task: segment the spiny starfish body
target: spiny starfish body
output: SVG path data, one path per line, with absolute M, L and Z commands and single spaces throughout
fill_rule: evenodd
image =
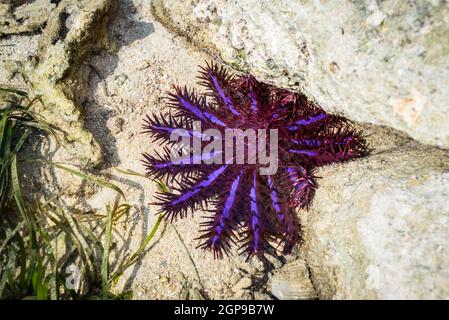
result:
M 205 95 L 199 95 L 192 90 L 175 86 L 173 92 L 168 95 L 169 115 L 147 116 L 143 130 L 150 134 L 154 140 L 168 143 L 162 155 L 144 153 L 144 161 L 148 176 L 156 179 L 163 178 L 173 185 L 172 191 L 158 193 L 156 204 L 160 206 L 160 212 L 170 219 L 186 217 L 188 212 L 198 208 L 213 208 L 201 224 L 200 247 L 213 250 L 215 257 L 222 257 L 223 253 L 228 254 L 233 243 L 240 243 L 241 252 L 249 257 L 275 253 L 278 246 L 284 254 L 288 254 L 301 241 L 302 233 L 297 209 L 309 209 L 316 187 L 314 168 L 327 164 L 347 161 L 365 154 L 367 149 L 361 133 L 354 128 L 350 121 L 342 117 L 329 114 L 299 93 L 295 93 L 260 82 L 250 75 L 234 75 L 212 63 L 201 69 L 199 84 L 208 89 Z M 185 134 L 191 137 L 199 136 L 203 147 L 209 143 L 202 133 L 195 132 L 194 121 L 199 121 L 203 130 L 216 128 L 225 138 L 225 130 L 231 128 L 246 129 L 277 129 L 278 139 L 278 169 L 275 174 L 261 175 L 259 170 L 262 165 L 255 163 L 238 164 L 228 162 L 207 164 L 193 159 L 199 155 L 188 155 L 189 159 L 180 164 L 171 160 L 171 145 L 170 136 L 176 128 L 186 128 Z M 202 159 L 209 157 L 203 152 Z M 248 143 L 244 150 L 248 153 Z M 239 155 L 233 154 L 234 160 Z

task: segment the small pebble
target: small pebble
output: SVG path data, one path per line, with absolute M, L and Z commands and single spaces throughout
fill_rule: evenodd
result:
M 252 284 L 252 282 L 251 278 L 247 277 L 242 277 L 231 289 L 232 291 L 236 293 L 241 291 L 241 290 L 249 288 Z

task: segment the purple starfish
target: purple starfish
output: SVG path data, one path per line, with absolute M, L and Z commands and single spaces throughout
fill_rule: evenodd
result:
M 300 242 L 302 234 L 297 209 L 309 209 L 316 187 L 314 168 L 327 164 L 347 161 L 367 153 L 366 143 L 360 132 L 355 129 L 349 120 L 335 115 L 328 114 L 301 94 L 292 92 L 259 82 L 251 75 L 234 75 L 212 63 L 200 71 L 199 84 L 207 88 L 207 93 L 201 96 L 188 88 L 174 87 L 174 92 L 169 93 L 168 102 L 170 113 L 165 116 L 147 116 L 143 130 L 150 134 L 154 140 L 166 143 L 163 155 L 143 153 L 147 174 L 151 178 L 164 178 L 172 187 L 173 192 L 158 193 L 156 202 L 160 207 L 160 212 L 170 219 L 186 217 L 188 212 L 193 211 L 199 206 L 204 210 L 208 204 L 211 213 L 201 224 L 200 247 L 213 250 L 215 257 L 222 257 L 223 253 L 228 254 L 232 244 L 239 242 L 241 251 L 250 258 L 254 255 L 275 254 L 277 246 L 281 248 L 283 254 L 287 254 Z M 202 130 L 215 129 L 225 140 L 226 130 L 234 129 L 275 130 L 277 134 L 277 170 L 275 174 L 262 175 L 260 170 L 263 164 L 251 162 L 240 164 L 227 160 L 223 161 L 223 152 L 206 152 L 186 155 L 182 161 L 173 161 L 171 152 L 175 143 L 169 139 L 176 129 L 185 128 L 181 136 L 198 140 L 202 148 L 210 142 L 204 133 L 195 130 L 195 122 L 200 122 Z M 244 152 L 249 154 L 250 143 L 244 142 Z M 234 149 L 231 160 L 236 160 L 239 156 Z M 209 164 L 205 160 L 219 160 Z

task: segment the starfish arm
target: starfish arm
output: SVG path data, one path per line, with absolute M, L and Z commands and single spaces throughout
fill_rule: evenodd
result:
M 297 207 L 301 209 L 308 209 L 312 201 L 315 192 L 316 186 L 314 171 L 310 169 L 309 170 L 299 165 L 293 165 L 285 168 L 282 174 L 282 182 L 280 183 L 282 190 L 286 190 L 283 192 L 289 194 L 289 204 L 293 207 Z
M 315 125 L 320 122 L 326 119 L 329 116 L 325 113 L 323 112 L 315 115 L 300 119 L 287 126 L 288 131 L 295 131 L 308 126 Z
M 204 97 L 198 97 L 194 91 L 189 92 L 186 87 L 182 88 L 178 87 L 175 87 L 175 93 L 168 93 L 168 105 L 176 110 L 175 116 L 181 117 L 185 117 L 191 120 L 201 121 L 204 122 L 222 127 L 227 127 L 227 124 L 216 115 L 214 111 L 207 107 L 206 101 Z
M 171 137 L 175 138 L 180 137 L 184 137 L 190 139 L 194 137 L 200 139 L 205 139 L 205 135 L 201 132 L 195 131 L 191 123 L 185 121 L 181 118 L 177 118 L 170 114 L 171 115 L 165 116 L 155 116 L 151 117 L 147 115 L 144 121 L 143 129 L 142 133 L 146 133 L 149 134 L 153 142 L 157 142 L 160 141 L 170 143 L 176 143 L 178 140 L 171 140 Z
M 255 255 L 262 256 L 266 253 L 273 255 L 275 254 L 275 250 L 269 242 L 275 240 L 275 237 L 270 229 L 266 213 L 267 212 L 263 207 L 261 199 L 262 195 L 259 190 L 259 186 L 257 174 L 253 173 L 252 181 L 249 192 L 249 211 L 244 222 L 246 227 L 246 234 L 242 241 L 243 244 L 241 245 L 242 253 L 246 254 L 248 259 Z
M 236 108 L 233 100 L 231 94 L 229 85 L 232 79 L 232 78 L 223 67 L 218 67 L 218 65 L 212 62 L 205 68 L 201 68 L 202 70 L 199 77 L 200 81 L 199 83 L 209 89 L 209 94 L 214 97 L 216 101 L 220 104 L 224 105 L 232 114 L 236 116 L 240 116 L 241 114 Z
M 205 241 L 198 246 L 205 249 L 211 249 L 214 253 L 214 257 L 218 258 L 222 258 L 224 253 L 228 256 L 231 243 L 234 243 L 236 238 L 234 233 L 237 226 L 236 211 L 237 198 L 239 197 L 239 190 L 241 181 L 242 173 L 240 173 L 224 187 L 224 191 L 220 196 L 216 206 L 215 214 L 211 217 L 206 217 L 207 221 L 201 223 L 201 227 L 206 228 L 202 230 L 203 234 L 198 238 Z
M 160 193 L 156 196 L 157 202 L 156 204 L 160 206 L 160 213 L 164 214 L 167 218 L 174 219 L 178 217 L 184 218 L 187 214 L 187 212 L 192 211 L 199 205 L 203 207 L 213 196 L 217 194 L 217 188 L 220 187 L 216 183 L 227 169 L 228 165 L 223 165 L 215 169 L 198 177 L 194 177 L 190 179 L 186 179 L 177 190 L 179 192 Z
M 286 254 L 290 253 L 294 246 L 300 243 L 302 235 L 299 220 L 294 209 L 297 205 L 293 205 L 287 201 L 289 200 L 281 196 L 281 193 L 288 193 L 288 189 L 282 190 L 279 193 L 279 189 L 282 189 L 280 182 L 276 183 L 274 178 L 268 176 L 267 180 L 270 193 L 271 202 L 278 221 L 277 222 L 279 230 L 275 234 L 279 242 L 283 249 L 281 253 Z
M 361 133 L 349 125 L 345 124 L 338 128 L 328 128 L 317 137 L 319 138 L 299 140 L 303 147 L 309 147 L 313 149 L 301 150 L 297 150 L 296 152 L 302 153 L 314 159 L 317 166 L 325 165 L 332 163 L 345 162 L 364 155 L 367 151 L 366 143 L 364 138 Z
M 188 178 L 204 169 L 204 165 L 201 161 L 212 159 L 216 157 L 220 157 L 222 153 L 218 152 L 203 153 L 200 155 L 191 155 L 189 154 L 172 158 L 171 149 L 165 147 L 163 156 L 158 153 L 155 156 L 147 153 L 143 153 L 143 159 L 142 161 L 146 170 L 146 176 L 156 179 L 162 178 L 167 181 L 177 178 L 184 181 Z M 217 164 L 212 164 L 207 166 L 210 168 L 218 168 Z

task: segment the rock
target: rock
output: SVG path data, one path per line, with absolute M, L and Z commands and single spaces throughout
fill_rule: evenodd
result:
M 304 92 L 330 112 L 341 113 L 356 121 L 386 125 L 405 132 L 420 142 L 449 148 L 449 102 L 447 91 L 449 84 L 449 40 L 449 7 L 445 1 L 422 1 L 409 3 L 399 0 L 382 1 L 377 5 L 374 0 L 368 3 L 332 1 L 287 1 L 254 0 L 244 1 L 209 0 L 184 1 L 170 0 L 156 0 L 152 2 L 152 12 L 172 30 L 187 37 L 191 42 L 208 50 L 236 68 L 254 75 L 261 80 Z
M 316 299 L 317 295 L 312 284 L 308 270 L 304 260 L 299 259 L 285 265 L 281 268 L 275 271 L 275 272 L 271 279 L 271 285 L 270 292 L 277 298 L 283 300 L 305 300 Z
M 254 300 L 272 300 L 272 298 L 268 295 L 263 293 L 257 292 L 255 292 L 254 295 Z
M 447 204 L 449 197 L 449 152 L 417 143 L 395 133 L 391 130 L 371 128 L 369 140 L 374 150 L 371 156 L 341 165 L 322 168 L 317 174 L 321 177 L 311 211 L 302 215 L 305 239 L 301 254 L 308 264 L 314 285 L 321 299 L 449 299 L 449 209 Z
M 251 278 L 247 277 L 243 277 L 235 284 L 234 285 L 231 290 L 236 293 L 248 288 L 252 285 L 252 281 Z
M 84 167 L 98 166 L 102 160 L 100 147 L 90 132 L 87 131 L 84 124 L 81 103 L 83 99 L 84 85 L 89 74 L 82 62 L 86 55 L 94 48 L 106 45 L 105 38 L 106 24 L 116 5 L 116 0 L 75 1 L 71 0 L 62 0 L 49 16 L 45 30 L 39 40 L 39 53 L 24 64 L 23 73 L 31 85 L 36 95 L 41 95 L 43 104 L 37 111 L 45 118 L 47 122 L 63 133 L 66 148 L 62 148 L 57 152 L 64 153 L 58 159 L 72 162 Z
M 189 296 L 188 294 L 189 300 L 205 300 L 204 296 L 198 288 L 191 288 L 189 291 Z
M 187 300 L 189 296 L 189 288 L 184 286 L 181 289 L 180 293 L 179 294 L 179 300 Z
M 271 267 L 275 269 L 281 268 L 287 261 L 287 260 L 284 255 L 278 256 L 267 255 L 266 259 L 270 266 Z M 295 255 L 295 251 L 294 253 L 292 249 L 292 253 L 286 256 L 291 256 L 291 257 L 294 261 L 298 257 L 294 258 L 292 257 Z M 263 266 L 265 267 L 259 270 L 263 271 L 265 268 L 266 267 L 268 267 L 268 265 L 267 266 Z
M 8 35 L 24 33 L 30 33 L 35 32 L 45 25 L 46 22 L 50 13 L 56 6 L 51 0 L 35 0 L 33 1 L 29 1 L 19 6 L 15 6 L 10 3 L 0 3 L 0 37 L 3 35 Z
M 255 259 L 252 259 L 248 262 L 244 263 L 247 264 L 249 263 L 249 265 L 252 269 L 260 272 L 264 271 L 265 267 L 263 261 L 257 258 L 253 258 Z
M 233 297 L 234 299 L 245 300 L 254 300 L 253 295 L 252 293 L 248 291 L 244 291 L 242 290 Z

